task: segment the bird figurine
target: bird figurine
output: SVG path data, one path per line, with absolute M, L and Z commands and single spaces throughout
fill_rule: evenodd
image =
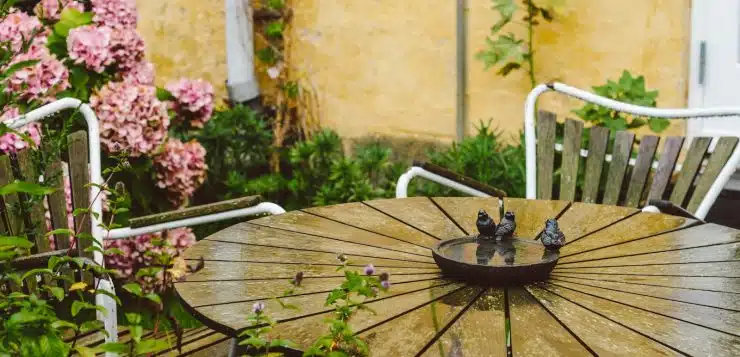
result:
M 507 211 L 497 227 L 494 235 L 498 238 L 504 238 L 512 236 L 516 228 L 515 216 L 513 212 Z
M 496 225 L 492 218 L 481 208 L 478 213 L 478 217 L 476 223 L 477 228 L 479 232 L 479 237 L 485 239 L 494 239 L 496 229 Z
M 546 221 L 544 231 L 542 232 L 541 239 L 542 244 L 544 245 L 546 249 L 556 251 L 560 249 L 565 243 L 565 237 L 563 233 L 559 228 L 556 220 L 551 218 Z

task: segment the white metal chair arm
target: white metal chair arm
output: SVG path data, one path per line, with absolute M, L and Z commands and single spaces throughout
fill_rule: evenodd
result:
M 396 198 L 406 198 L 408 193 L 408 186 L 412 179 L 416 177 L 421 177 L 439 184 L 472 196 L 481 197 L 491 197 L 491 195 L 485 193 L 436 174 L 428 171 L 420 167 L 413 166 L 405 173 L 400 176 L 397 182 L 396 189 Z
M 152 233 L 170 229 L 199 225 L 236 218 L 251 216 L 261 214 L 281 214 L 286 212 L 283 208 L 276 204 L 268 202 L 262 202 L 255 206 L 195 217 L 168 222 L 147 226 L 134 228 L 130 227 L 118 228 L 110 230 L 105 238 L 107 240 L 118 239 L 122 239 L 138 235 Z

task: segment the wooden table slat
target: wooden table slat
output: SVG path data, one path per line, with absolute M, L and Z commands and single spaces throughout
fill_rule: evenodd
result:
M 620 355 L 645 356 L 676 355 L 674 351 L 647 337 L 607 318 L 594 313 L 585 307 L 536 286 L 531 286 L 526 289 L 558 319 L 562 322 L 592 350 L 598 355 Z
M 576 301 L 587 309 L 600 314 L 616 322 L 626 325 L 642 334 L 684 353 L 692 355 L 740 355 L 740 337 L 734 336 L 689 322 L 683 321 L 650 311 L 615 302 L 609 299 L 597 297 L 573 290 L 551 284 L 546 284 L 545 288 L 550 291 L 572 301 Z M 683 318 L 689 318 L 689 312 L 681 311 Z M 679 307 L 687 310 L 686 303 Z M 609 293 L 601 292 L 602 296 Z
M 439 239 L 445 239 L 458 238 L 466 234 L 428 198 L 424 197 L 415 197 L 402 200 L 392 199 L 385 199 L 369 201 L 365 203 L 404 223 L 415 228 L 423 231 Z
M 508 289 L 510 320 L 511 318 L 512 348 L 515 356 L 592 356 L 587 348 L 559 322 L 529 293 L 521 286 Z

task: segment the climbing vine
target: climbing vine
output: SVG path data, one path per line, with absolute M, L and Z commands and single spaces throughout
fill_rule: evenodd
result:
M 292 64 L 291 57 L 292 39 L 289 35 L 291 31 L 293 13 L 290 0 L 262 0 L 254 5 L 254 9 L 257 68 L 258 73 L 268 78 L 267 88 L 263 89 L 263 105 L 274 111 L 273 138 L 273 147 L 282 148 L 286 142 L 287 138 L 292 136 L 301 139 L 309 138 L 318 128 L 318 102 L 315 89 L 306 75 L 298 68 Z M 274 172 L 279 171 L 280 160 L 279 152 L 275 151 L 271 158 L 271 166 Z
M 490 35 L 486 39 L 486 48 L 476 53 L 476 58 L 484 62 L 486 70 L 494 67 L 498 68 L 497 75 L 506 76 L 513 71 L 524 67 L 527 71 L 532 89 L 539 83 L 536 78 L 534 34 L 537 26 L 543 21 L 552 22 L 556 13 L 563 6 L 564 0 L 492 0 L 493 8 L 499 15 L 499 20 L 492 26 Z M 505 32 L 501 31 L 510 24 L 526 27 L 526 38 L 520 38 L 512 32 Z M 517 20 L 516 15 L 523 14 L 522 20 Z

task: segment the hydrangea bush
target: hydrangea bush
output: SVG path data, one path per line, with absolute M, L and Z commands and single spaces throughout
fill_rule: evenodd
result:
M 169 83 L 163 88 L 155 87 L 155 68 L 145 57 L 145 42 L 137 30 L 137 12 L 135 0 L 41 0 L 30 11 L 12 8 L 0 18 L 0 42 L 8 44 L 14 53 L 2 70 L 6 71 L 16 64 L 27 64 L 5 79 L 5 91 L 17 96 L 19 104 L 6 109 L 0 116 L 0 121 L 6 122 L 30 110 L 63 97 L 74 97 L 89 103 L 98 116 L 104 166 L 113 162 L 112 157 L 127 156 L 132 167 L 119 180 L 145 196 L 160 196 L 167 199 L 154 199 L 158 205 L 130 207 L 136 216 L 184 206 L 206 178 L 206 149 L 195 140 L 182 142 L 178 133 L 201 129 L 213 114 L 215 98 L 213 87 L 203 80 L 183 78 Z M 195 242 L 195 236 L 188 228 L 108 242 L 107 248 L 119 248 L 124 254 L 107 257 L 107 265 L 118 270 L 120 279 L 134 279 L 137 270 L 152 264 L 151 253 L 163 249 L 153 246 L 150 242 L 166 240 L 168 252 L 176 256 Z M 12 154 L 29 147 L 29 141 L 12 132 L 0 136 L 0 153 Z M 36 144 L 40 143 L 49 122 L 29 125 L 19 130 Z M 65 184 L 70 226 L 74 225 L 68 174 L 66 169 Z M 142 281 L 149 289 L 161 292 L 165 289 L 155 275 Z

